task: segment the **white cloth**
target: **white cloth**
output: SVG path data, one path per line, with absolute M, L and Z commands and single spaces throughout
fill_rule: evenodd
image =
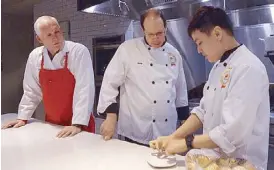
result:
M 117 103 L 116 98 L 118 94 L 118 88 L 120 85 L 120 102 L 118 126 L 118 133 L 140 143 L 148 144 L 149 141 L 161 136 L 169 135 L 176 130 L 177 116 L 176 108 L 179 107 L 188 106 L 187 91 L 183 67 L 182 58 L 177 50 L 167 42 L 166 44 L 160 48 L 148 50 L 148 47 L 145 43 L 143 38 L 138 38 L 124 42 L 117 50 L 114 56 L 110 62 L 105 72 L 102 84 L 97 108 L 98 113 L 104 113 L 107 108 L 113 103 Z
M 93 67 L 91 57 L 88 49 L 84 45 L 77 43 L 69 41 L 65 41 L 63 49 L 54 56 L 52 61 L 49 56 L 46 48 L 42 47 L 38 47 L 31 52 L 28 59 L 24 76 L 23 84 L 24 92 L 21 101 L 19 105 L 18 115 L 18 119 L 22 119 L 26 120 L 30 119 L 39 103 L 41 102 L 42 98 L 42 94 L 40 85 L 39 80 L 39 73 L 41 66 L 42 53 L 44 57 L 44 69 L 54 70 L 64 68 L 65 56 L 66 52 L 68 52 L 68 68 L 74 76 L 76 81 L 73 98 L 73 113 L 72 124 L 88 125 L 91 113 L 93 109 L 94 97 L 95 92 Z
M 196 114 L 203 123 L 204 133 L 209 135 L 212 140 L 219 146 L 218 152 L 224 153 L 227 155 L 239 158 L 244 158 L 250 161 L 259 167 L 261 167 L 266 170 L 268 158 L 269 128 L 270 115 L 269 92 L 269 82 L 265 66 L 264 66 L 260 60 L 243 45 L 235 51 L 222 63 L 218 62 L 215 64 L 210 73 L 209 78 L 204 88 L 204 95 L 199 106 L 193 109 L 192 112 Z

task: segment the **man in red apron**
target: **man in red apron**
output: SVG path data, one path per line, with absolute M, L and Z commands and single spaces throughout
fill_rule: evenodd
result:
M 45 120 L 50 123 L 65 126 L 57 135 L 57 137 L 62 137 L 73 136 L 83 130 L 93 133 L 95 132 L 95 124 L 93 115 L 91 114 L 94 100 L 94 79 L 92 63 L 88 49 L 81 44 L 64 40 L 59 24 L 55 18 L 48 16 L 43 16 L 38 18 L 34 26 L 38 41 L 44 45 L 33 50 L 31 53 L 27 63 L 24 79 L 24 94 L 20 103 L 17 120 L 9 122 L 1 127 L 4 129 L 10 127 L 19 127 L 25 125 L 42 99 L 46 113 Z

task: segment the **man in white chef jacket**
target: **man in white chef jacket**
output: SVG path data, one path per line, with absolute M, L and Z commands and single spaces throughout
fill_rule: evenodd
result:
M 205 154 L 223 156 L 230 156 L 236 158 L 245 158 L 259 168 L 267 170 L 268 152 L 270 111 L 269 94 L 269 82 L 267 73 L 265 67 L 258 57 L 256 56 L 244 45 L 239 44 L 234 38 L 232 25 L 226 13 L 222 9 L 211 7 L 201 7 L 194 16 L 188 27 L 188 32 L 197 45 L 198 52 L 205 56 L 208 61 L 215 63 L 210 73 L 209 78 L 204 87 L 204 94 L 199 106 L 195 108 L 191 111 L 191 115 L 181 127 L 171 135 L 166 137 L 161 137 L 150 143 L 151 147 L 166 151 L 167 154 L 172 154 L 181 153 L 194 148 L 196 149 L 203 148 Z M 191 135 L 203 125 L 203 126 L 203 135 Z
M 148 145 L 149 141 L 163 135 L 168 135 L 176 130 L 177 119 L 184 120 L 188 117 L 188 103 L 187 90 L 183 66 L 182 58 L 177 50 L 173 46 L 166 42 L 166 21 L 160 12 L 153 9 L 146 12 L 141 18 L 141 23 L 145 37 L 129 40 L 120 45 L 105 72 L 101 88 L 97 110 L 99 114 L 107 113 L 107 117 L 101 126 L 101 134 L 107 140 L 113 136 L 118 116 L 118 128 L 117 133 L 122 136 L 125 137 L 126 141 L 144 145 Z M 120 101 L 118 106 L 117 101 L 118 89 L 120 86 Z
M 37 19 L 34 25 L 37 40 L 44 46 L 35 48 L 30 54 L 27 62 L 23 84 L 24 92 L 19 106 L 18 115 L 18 119 L 7 123 L 2 128 L 14 127 L 16 128 L 25 125 L 32 116 L 38 104 L 43 100 L 45 111 L 45 120 L 50 123 L 65 126 L 57 135 L 57 137 L 62 137 L 73 136 L 83 130 L 90 132 L 94 132 L 95 126 L 93 115 L 91 113 L 93 108 L 94 96 L 94 78 L 92 62 L 89 51 L 84 45 L 69 41 L 64 41 L 63 34 L 57 20 L 50 16 L 42 16 Z

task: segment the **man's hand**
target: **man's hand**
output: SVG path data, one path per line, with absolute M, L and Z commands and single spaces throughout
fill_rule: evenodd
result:
M 173 136 L 162 136 L 160 137 L 159 137 L 155 140 L 149 142 L 150 147 L 154 149 L 158 149 L 157 150 L 162 152 L 163 150 L 164 152 L 164 147 L 162 146 L 166 146 L 168 142 L 172 137 Z
M 13 127 L 13 128 L 17 128 L 25 125 L 27 123 L 23 120 L 16 119 L 18 120 L 14 120 L 6 123 L 1 127 L 1 129 L 5 129 Z
M 64 138 L 69 136 L 73 136 L 81 132 L 81 128 L 76 126 L 67 126 L 63 128 L 57 135 L 58 138 Z
M 150 147 L 154 149 L 156 149 L 161 152 L 165 152 L 166 155 L 171 155 L 186 152 L 187 150 L 186 142 L 185 139 L 183 139 L 175 138 L 174 136 L 170 135 L 171 136 L 166 136 L 160 137 L 155 140 L 150 142 Z
M 172 155 L 186 152 L 188 150 L 187 147 L 185 139 L 179 139 L 173 138 L 169 140 L 163 147 L 164 150 L 166 155 Z
M 115 132 L 115 129 L 117 121 L 117 115 L 114 113 L 110 113 L 109 115 L 108 113 L 106 120 L 104 120 L 104 121 L 101 125 L 100 130 L 100 134 L 103 136 L 104 140 L 110 140 L 113 136 Z

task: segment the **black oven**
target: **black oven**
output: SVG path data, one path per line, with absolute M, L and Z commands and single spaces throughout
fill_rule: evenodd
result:
M 95 79 L 98 81 L 102 81 L 103 76 L 106 69 L 110 61 L 114 55 L 117 49 L 118 49 L 118 45 L 115 45 L 111 46 L 104 46 L 98 47 L 95 49 L 94 50 L 94 67 Z
M 117 36 L 111 36 L 94 38 L 93 41 L 93 49 L 92 53 L 93 57 L 93 65 L 95 77 L 95 94 L 94 109 L 94 113 L 98 112 L 97 111 L 97 105 L 99 98 L 100 90 L 104 74 L 106 69 L 108 65 L 118 48 L 124 41 L 124 35 L 119 35 Z M 96 116 L 97 118 L 97 114 L 93 114 Z
M 101 82 L 106 68 L 110 61 L 114 55 L 120 44 L 124 42 L 124 38 L 123 34 L 118 36 L 102 37 L 93 39 L 93 59 L 94 69 L 95 79 L 97 82 Z

